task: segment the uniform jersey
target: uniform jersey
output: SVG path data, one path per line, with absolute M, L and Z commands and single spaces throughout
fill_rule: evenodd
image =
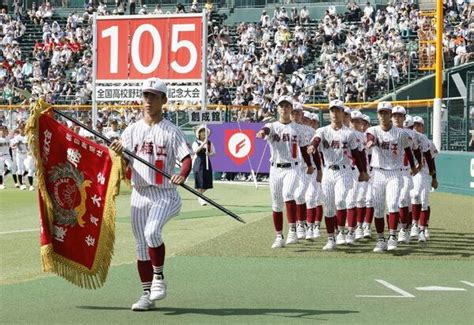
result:
M 391 170 L 402 169 L 404 166 L 403 161 L 404 153 L 404 149 L 411 146 L 411 141 L 407 132 L 400 128 L 393 126 L 387 131 L 382 130 L 380 126 L 374 126 L 367 129 L 367 133 L 373 135 L 375 138 L 375 144 L 372 148 L 372 157 L 370 167 L 379 168 L 386 170 Z
M 301 124 L 300 125 L 303 131 L 304 143 L 305 143 L 309 144 L 311 140 L 315 134 L 315 129 L 307 125 Z M 303 166 L 306 166 L 300 150 L 298 150 L 298 163 Z M 311 163 L 312 161 L 312 166 L 315 166 L 315 164 L 313 160 L 311 155 L 310 154 Z
M 162 119 L 158 124 L 148 125 L 142 120 L 133 124 L 126 128 L 121 137 L 124 148 L 128 149 L 141 158 L 170 174 L 173 174 L 176 160 L 180 161 L 191 153 L 182 131 L 169 121 Z M 175 188 L 175 186 L 167 179 L 147 166 L 138 161 L 133 161 L 130 157 L 133 168 L 132 171 L 132 185 L 136 187 L 156 186 L 163 189 Z
M 317 129 L 315 137 L 320 138 L 320 149 L 324 157 L 325 166 L 340 165 L 346 165 L 348 166 L 352 164 L 351 155 L 350 151 L 357 148 L 358 146 L 354 132 L 350 128 L 343 126 L 339 129 L 336 130 L 330 125 Z
M 308 145 L 308 140 L 302 127 L 303 126 L 293 122 L 286 124 L 284 124 L 278 121 L 276 122 L 266 124 L 265 127 L 269 129 L 269 133 L 266 140 L 269 142 L 271 155 L 270 162 L 275 163 L 292 163 L 298 161 L 299 147 Z
M 8 140 L 5 138 L 0 138 L 0 156 L 4 157 L 6 156 L 10 156 L 9 147 L 9 140 Z
M 18 134 L 12 139 L 10 143 L 13 149 L 13 152 L 16 154 L 27 154 L 27 144 L 26 137 Z

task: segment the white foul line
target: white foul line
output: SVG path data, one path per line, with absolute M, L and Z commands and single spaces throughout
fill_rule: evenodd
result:
M 426 287 L 417 287 L 414 289 L 421 291 L 466 291 L 466 289 L 462 288 L 451 287 L 433 286 L 428 286 Z
M 396 286 L 385 281 L 376 279 L 375 281 L 396 292 L 400 294 L 401 295 L 356 295 L 356 297 L 375 298 L 415 298 L 415 296 L 397 287 Z
M 474 283 L 466 281 L 460 281 L 460 282 L 469 286 L 474 287 Z
M 39 229 L 37 228 L 35 229 L 31 229 L 17 230 L 4 232 L 0 232 L 0 235 L 4 235 L 20 233 L 27 232 L 39 232 Z

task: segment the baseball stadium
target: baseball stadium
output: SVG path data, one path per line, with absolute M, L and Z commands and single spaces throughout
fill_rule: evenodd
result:
M 474 311 L 474 3 L 469 0 L 161 0 L 0 0 L 0 324 L 123 324 L 140 323 L 191 324 L 317 324 L 473 324 Z

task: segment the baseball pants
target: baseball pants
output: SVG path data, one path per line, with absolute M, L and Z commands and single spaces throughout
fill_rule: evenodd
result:
M 399 211 L 399 204 L 400 192 L 402 185 L 402 179 L 400 170 L 385 170 L 378 168 L 373 168 L 372 188 L 372 192 L 374 208 L 374 214 L 375 218 L 384 218 L 385 214 L 385 209 L 386 205 L 389 213 L 394 213 Z
M 430 176 L 427 171 L 422 170 L 417 174 L 413 178 L 413 188 L 411 192 L 411 204 L 421 204 L 421 210 L 424 211 L 428 210 L 429 202 L 429 194 L 431 187 Z
M 413 178 L 410 174 L 410 171 L 407 169 L 402 172 L 402 188 L 400 194 L 399 207 L 402 208 L 408 207 L 410 204 L 410 193 L 413 188 Z
M 317 183 L 316 177 L 317 172 L 315 169 L 315 172 L 311 175 L 310 182 L 307 189 L 306 193 L 305 198 L 307 209 L 310 209 L 315 208 L 319 205 L 322 205 L 323 202 L 322 197 L 322 192 L 321 183 Z
M 179 214 L 181 207 L 181 199 L 176 189 L 162 189 L 152 186 L 142 187 L 133 188 L 131 199 L 131 220 L 132 228 L 136 243 L 138 260 L 149 260 L 148 247 L 158 247 L 163 243 L 162 234 L 162 228 L 171 218 Z
M 356 207 L 356 203 L 358 188 L 358 178 L 359 174 L 358 170 L 353 169 L 355 170 L 351 170 L 351 172 L 353 180 L 353 186 L 349 189 L 346 200 L 346 208 L 349 209 Z
M 33 177 L 36 170 L 35 163 L 33 157 L 30 155 L 28 155 L 24 161 L 24 166 L 28 175 L 28 177 Z
M 332 217 L 336 214 L 336 210 L 342 210 L 346 209 L 346 199 L 349 191 L 353 185 L 353 178 L 352 171 L 349 166 L 349 169 L 336 170 L 325 168 L 323 175 L 322 182 L 323 193 L 325 200 L 325 216 Z
M 272 199 L 272 208 L 274 212 L 283 212 L 284 203 L 290 201 L 295 200 L 295 192 L 298 185 L 298 175 L 299 171 L 295 167 L 285 168 L 279 168 L 273 165 L 270 169 L 270 178 L 269 180 Z
M 17 168 L 17 175 L 23 175 L 25 171 L 25 163 L 24 163 L 27 157 L 27 154 L 25 153 L 17 153 L 15 157 L 15 160 Z
M 307 174 L 307 167 L 300 167 L 298 173 L 298 178 L 299 178 L 297 187 L 295 193 L 295 200 L 297 205 L 305 204 L 306 200 L 306 194 L 310 183 L 313 176 L 315 177 L 314 173 L 310 175 Z

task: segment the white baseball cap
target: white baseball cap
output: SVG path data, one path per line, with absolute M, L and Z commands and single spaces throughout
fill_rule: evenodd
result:
M 406 115 L 406 111 L 404 107 L 397 105 L 399 106 L 394 106 L 392 109 L 392 114 L 396 114 L 396 113 L 404 115 Z
M 304 111 L 303 114 L 305 118 L 311 119 L 311 115 L 313 115 L 308 111 Z
M 409 128 L 413 126 L 414 125 L 414 121 L 412 116 L 410 115 L 406 115 L 405 120 L 403 125 L 405 128 Z
M 381 101 L 383 102 L 379 102 L 377 108 L 377 112 L 384 110 L 387 110 L 391 112 L 392 111 L 392 107 L 391 103 L 386 101 Z
M 155 77 L 154 77 L 147 79 L 143 82 L 142 87 L 142 93 L 149 92 L 159 95 L 161 93 L 165 93 L 163 94 L 167 95 L 167 87 L 166 83 L 159 78 Z
M 331 109 L 333 107 L 338 108 L 344 110 L 345 108 L 344 103 L 340 100 L 333 100 L 331 101 L 330 101 L 329 105 L 329 109 Z
M 281 103 L 286 101 L 287 102 L 291 104 L 292 106 L 293 104 L 293 100 L 291 96 L 282 96 L 278 99 L 277 104 L 278 105 L 282 104 Z
M 419 123 L 423 125 L 424 125 L 424 121 L 422 117 L 418 116 L 414 116 L 416 117 L 413 117 L 413 122 L 415 123 Z
M 293 110 L 303 111 L 303 105 L 301 103 L 297 102 L 295 103 L 293 103 Z
M 319 123 L 319 115 L 315 113 L 312 113 L 311 115 L 311 119 L 314 120 L 318 121 Z
M 355 110 L 351 112 L 351 119 L 363 119 L 363 115 L 360 111 L 356 110 Z
M 351 115 L 351 109 L 349 107 L 345 106 L 344 107 L 344 113 L 350 115 Z
M 365 120 L 369 125 L 371 122 L 371 120 L 369 116 L 365 114 L 363 114 L 363 120 Z

